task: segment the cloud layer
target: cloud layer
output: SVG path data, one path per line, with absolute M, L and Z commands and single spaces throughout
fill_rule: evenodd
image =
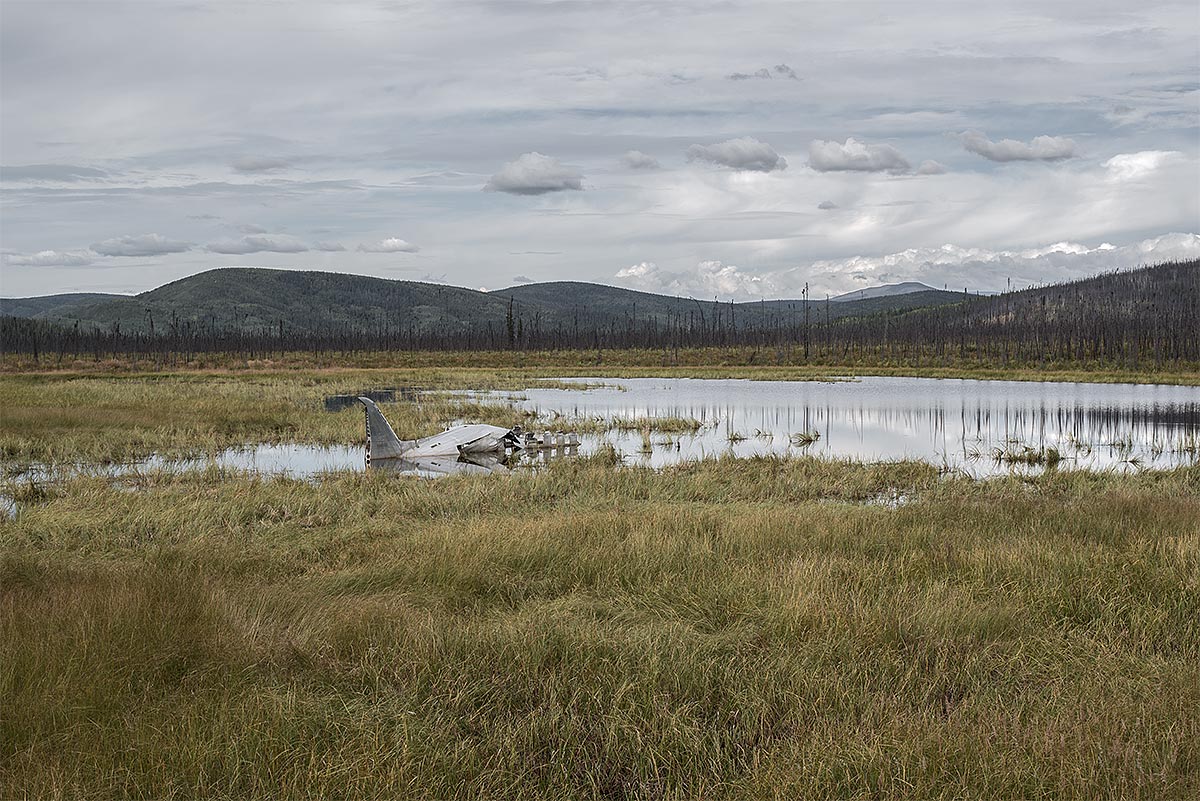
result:
M 191 243 L 168 239 L 157 234 L 152 233 L 138 236 L 124 236 L 105 240 L 91 245 L 91 250 L 103 256 L 120 257 L 144 257 L 186 252 L 192 248 Z

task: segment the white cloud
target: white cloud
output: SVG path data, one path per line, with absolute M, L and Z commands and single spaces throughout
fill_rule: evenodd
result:
M 652 156 L 637 150 L 629 150 L 622 157 L 622 164 L 629 169 L 656 169 L 660 168 L 659 162 Z
M 502 169 L 493 175 L 483 187 L 484 191 L 496 191 L 520 195 L 537 195 L 566 190 L 582 190 L 582 174 L 577 170 L 562 164 L 558 159 L 535 152 L 521 154 L 515 161 L 507 163 Z
M 849 137 L 842 144 L 836 141 L 814 140 L 810 143 L 809 154 L 809 165 L 814 169 L 822 172 L 835 171 L 861 171 L 870 172 L 889 171 L 896 172 L 907 171 L 910 167 L 909 163 L 895 147 L 885 144 L 868 144 Z
M 748 301 L 763 297 L 780 299 L 798 297 L 806 282 L 811 285 L 812 296 L 835 295 L 876 285 L 914 281 L 958 291 L 968 287 L 971 291 L 1004 289 L 1011 277 L 1013 288 L 1080 278 L 1116 269 L 1127 269 L 1162 261 L 1200 259 L 1200 234 L 1176 234 L 1163 235 L 1125 246 L 1060 242 L 1038 247 L 1015 250 L 995 250 L 946 244 L 939 247 L 913 248 L 877 256 L 859 256 L 810 262 L 807 266 L 770 271 L 749 271 L 717 261 L 702 261 L 694 269 L 673 271 L 661 268 L 653 262 L 643 262 L 621 269 L 614 275 L 618 283 L 645 291 L 682 296 Z
M 231 165 L 236 172 L 249 173 L 275 172 L 289 168 L 290 162 L 280 157 L 262 156 L 243 156 L 234 160 Z
M 751 137 L 742 137 L 708 145 L 694 144 L 687 149 L 686 156 L 689 161 L 705 161 L 737 170 L 767 172 L 786 169 L 788 162 L 769 145 Z
M 192 243 L 168 239 L 156 233 L 137 236 L 126 236 L 110 239 L 91 245 L 91 250 L 101 255 L 108 256 L 143 257 L 185 252 L 192 248 Z
M 770 278 L 745 271 L 734 265 L 727 265 L 718 260 L 700 261 L 693 270 L 670 271 L 662 270 L 654 262 L 643 262 L 619 270 L 614 276 L 620 283 L 645 291 L 687 297 L 729 299 L 763 298 L 776 290 Z
M 1075 142 L 1069 138 L 1043 135 L 1035 137 L 1028 143 L 1010 139 L 1004 139 L 994 142 L 977 129 L 960 133 L 959 138 L 966 150 L 996 162 L 1025 161 L 1053 161 L 1071 158 L 1077 155 Z
M 6 254 L 4 258 L 6 264 L 14 266 L 50 267 L 55 266 L 86 266 L 93 263 L 93 254 L 85 251 L 66 251 L 44 250 L 31 254 Z
M 1182 154 L 1177 151 L 1141 151 L 1135 153 L 1119 154 L 1106 161 L 1105 165 L 1111 178 L 1116 181 L 1129 181 L 1142 178 L 1156 172 L 1164 166 L 1178 159 Z
M 945 166 L 938 162 L 933 160 L 924 160 L 918 167 L 915 172 L 919 175 L 937 175 L 944 174 L 948 171 Z
M 309 251 L 309 247 L 306 243 L 292 236 L 280 234 L 256 234 L 242 237 L 236 240 L 225 240 L 207 245 L 207 250 L 214 253 L 239 255 L 260 252 L 295 253 Z
M 415 253 L 419 251 L 419 247 L 402 239 L 393 237 L 388 238 L 372 243 L 363 243 L 358 246 L 357 250 L 364 253 Z

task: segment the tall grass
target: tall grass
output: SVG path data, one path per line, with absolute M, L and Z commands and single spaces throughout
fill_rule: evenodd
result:
M 0 796 L 569 798 L 942 797 L 1186 798 L 1200 790 L 1200 470 L 1129 476 L 1066 473 L 982 482 L 940 479 L 929 465 L 766 459 L 704 461 L 662 471 L 612 469 L 598 458 L 557 464 L 536 474 L 423 481 L 382 475 L 335 475 L 320 483 L 197 474 L 141 476 L 137 492 L 85 477 L 24 496 L 17 520 L 0 524 Z M 896 510 L 864 502 L 896 491 L 913 499 Z

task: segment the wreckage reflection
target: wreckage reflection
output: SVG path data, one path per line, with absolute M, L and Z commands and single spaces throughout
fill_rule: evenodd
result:
M 369 470 L 402 475 L 413 475 L 430 478 L 458 475 L 510 474 L 515 468 L 543 465 L 560 459 L 578 457 L 578 446 L 551 449 L 529 450 L 514 450 L 504 453 L 461 454 L 457 456 L 381 459 L 371 460 L 368 464 Z

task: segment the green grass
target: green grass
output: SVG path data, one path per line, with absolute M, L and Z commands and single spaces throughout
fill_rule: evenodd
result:
M 1188 798 L 1200 787 L 1200 468 L 1129 476 L 1071 473 L 984 482 L 942 479 L 922 464 L 867 465 L 814 459 L 703 462 L 662 471 L 612 467 L 598 459 L 562 463 L 537 474 L 424 481 L 381 475 L 338 475 L 319 483 L 208 475 L 142 476 L 136 490 L 84 478 L 23 495 L 20 516 L 0 526 L 0 797 L 84 797 L 949 798 L 975 797 Z M 896 510 L 873 502 L 899 491 L 913 499 Z

